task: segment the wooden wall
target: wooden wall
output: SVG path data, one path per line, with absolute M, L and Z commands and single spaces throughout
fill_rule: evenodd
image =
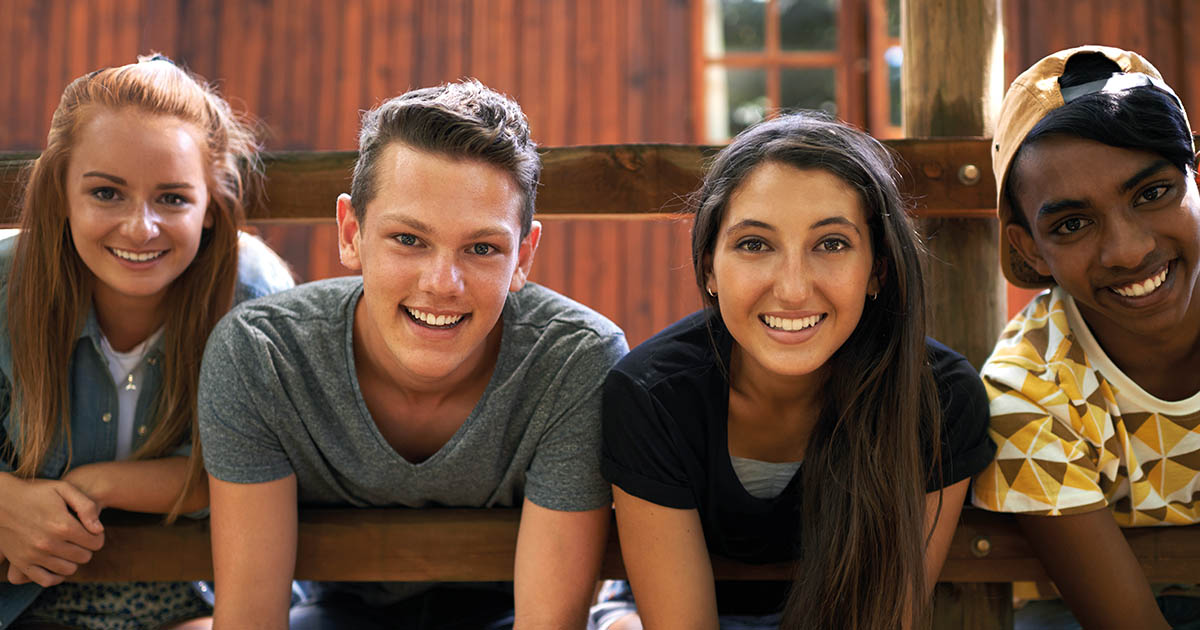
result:
M 130 62 L 138 53 L 159 50 L 219 84 L 224 94 L 264 122 L 268 149 L 353 149 L 359 111 L 412 87 L 472 76 L 517 98 L 529 116 L 536 139 L 543 145 L 649 142 L 696 142 L 694 118 L 700 114 L 692 73 L 694 48 L 692 0 L 123 0 L 0 0 L 0 79 L 0 150 L 40 150 L 56 98 L 69 80 L 96 68 Z M 597 308 L 624 326 L 634 344 L 698 305 L 691 276 L 686 224 L 672 221 L 580 221 L 549 219 L 533 278 Z M 1188 62 L 1194 54 L 1189 33 L 1200 32 L 1200 4 L 1187 0 L 1005 0 L 1008 78 L 1047 53 L 1089 41 L 1144 51 L 1196 113 L 1200 107 L 1200 67 Z M 271 226 L 261 227 L 269 241 L 296 265 L 302 281 L 340 273 L 332 228 Z
M 224 95 L 260 119 L 267 127 L 266 147 L 275 150 L 354 149 L 360 111 L 408 89 L 471 76 L 518 99 L 529 116 L 535 139 L 544 146 L 646 142 L 693 142 L 690 11 L 689 0 L 103 0 L 1 0 L 0 5 L 0 58 L 19 61 L 0 64 L 0 150 L 41 149 L 57 97 L 68 81 L 98 67 L 128 63 L 139 53 L 159 50 L 220 85 Z M 624 325 L 634 343 L 696 307 L 685 224 L 674 221 L 596 221 L 548 220 L 533 278 L 592 306 Z M 345 273 L 336 260 L 336 236 L 331 227 L 262 226 L 263 235 L 292 262 L 303 281 Z

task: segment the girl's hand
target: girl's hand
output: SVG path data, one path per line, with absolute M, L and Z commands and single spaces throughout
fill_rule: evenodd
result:
M 9 561 L 7 577 L 13 583 L 32 581 L 44 587 L 56 585 L 77 571 L 79 566 L 91 560 L 93 553 L 104 545 L 104 535 L 97 504 L 69 482 L 54 480 L 23 480 L 7 473 L 0 473 L 0 554 Z

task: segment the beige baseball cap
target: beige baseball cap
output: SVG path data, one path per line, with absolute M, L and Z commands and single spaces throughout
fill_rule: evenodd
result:
M 1002 269 L 1009 282 L 1022 288 L 1044 288 L 1054 284 L 1053 278 L 1041 275 L 1028 264 L 1008 241 L 1005 228 L 1012 220 L 1012 211 L 1004 195 L 1005 181 L 1014 156 L 1028 134 L 1049 112 L 1082 95 L 1104 91 L 1120 91 L 1147 85 L 1157 87 L 1175 96 L 1174 91 L 1163 82 L 1161 75 L 1151 63 L 1135 52 L 1103 46 L 1084 46 L 1056 52 L 1042 59 L 1019 75 L 1006 92 L 1001 108 L 992 144 L 993 169 L 996 178 L 998 217 L 1001 225 L 999 249 Z M 1115 62 L 1123 71 L 1106 78 L 1064 89 L 1060 88 L 1059 79 L 1069 58 L 1080 53 L 1100 53 Z M 1181 103 L 1179 108 L 1187 120 Z

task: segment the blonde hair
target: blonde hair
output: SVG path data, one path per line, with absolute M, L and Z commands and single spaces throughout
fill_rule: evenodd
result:
M 95 71 L 68 84 L 54 113 L 45 149 L 29 170 L 22 206 L 19 237 L 8 282 L 8 332 L 12 345 L 13 405 L 19 429 L 15 444 L 15 475 L 34 478 L 57 440 L 65 439 L 70 449 L 69 364 L 78 331 L 91 306 L 93 276 L 76 251 L 69 232 L 65 174 L 80 130 L 96 110 L 133 108 L 154 115 L 171 116 L 195 125 L 203 133 L 212 227 L 205 229 L 196 258 L 169 287 L 165 302 L 163 384 L 150 407 L 157 420 L 143 445 L 132 455 L 136 459 L 163 457 L 191 438 L 196 440 L 189 460 L 189 477 L 167 519 L 173 520 L 203 473 L 196 406 L 199 367 L 205 340 L 221 316 L 231 308 L 237 279 L 237 228 L 243 221 L 249 192 L 260 190 L 261 171 L 254 132 L 207 83 L 159 55 L 139 58 L 137 63 Z

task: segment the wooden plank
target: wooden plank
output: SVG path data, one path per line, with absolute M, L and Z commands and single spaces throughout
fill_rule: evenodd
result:
M 518 509 L 344 509 L 300 510 L 296 577 L 303 579 L 366 581 L 500 581 L 512 579 L 512 562 L 520 513 Z M 106 546 L 71 579 L 75 581 L 190 580 L 212 577 L 208 521 L 183 519 L 173 526 L 163 526 L 157 517 L 124 513 L 105 514 Z M 1010 516 L 969 509 L 963 513 L 939 581 L 983 585 L 1000 582 L 1047 580 L 1046 575 Z M 1157 527 L 1123 530 L 1151 582 L 1200 582 L 1200 527 Z M 717 579 L 738 580 L 791 579 L 792 569 L 789 563 L 751 565 L 717 557 L 712 562 Z M 604 561 L 603 576 L 611 579 L 625 576 L 614 526 Z M 991 545 L 986 555 L 978 556 L 981 536 Z
M 717 149 L 710 147 L 686 145 L 605 145 L 574 147 L 553 147 L 542 150 L 544 170 L 537 201 L 539 214 L 591 216 L 633 214 L 672 214 L 684 210 L 683 198 L 698 186 L 705 162 Z M 904 192 L 916 202 L 916 215 L 927 217 L 991 218 L 994 213 L 995 194 L 986 138 L 949 138 L 945 139 L 905 139 L 886 142 L 902 160 Z M 278 152 L 266 154 L 269 207 L 251 209 L 251 219 L 294 220 L 328 219 L 337 194 L 348 191 L 355 152 Z M 37 154 L 25 152 L 0 152 L 0 207 L 7 208 L 17 194 L 16 173 Z M 979 170 L 978 182 L 970 186 L 961 182 L 957 172 L 968 163 Z M 10 209 L 0 214 L 0 222 L 12 223 L 18 215 Z

